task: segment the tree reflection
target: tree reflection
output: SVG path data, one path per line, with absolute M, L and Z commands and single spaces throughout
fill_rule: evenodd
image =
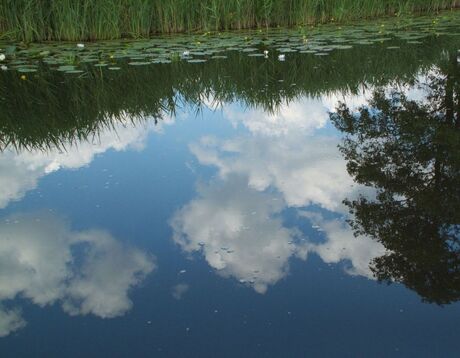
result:
M 371 262 L 371 269 L 379 280 L 387 283 L 399 282 L 416 291 L 425 301 L 440 304 L 447 304 L 460 299 L 460 112 L 460 74 L 456 54 L 448 55 L 426 78 L 425 84 L 419 84 L 426 90 L 427 96 L 423 101 L 410 100 L 402 93 L 395 90 L 389 93 L 382 90 L 375 92 L 368 106 L 359 109 L 358 113 L 353 113 L 343 103 L 331 117 L 335 126 L 347 134 L 340 149 L 347 161 L 347 170 L 358 183 L 376 188 L 375 198 L 361 196 L 357 199 L 344 201 L 353 216 L 350 222 L 356 236 L 366 235 L 382 243 L 388 251 Z

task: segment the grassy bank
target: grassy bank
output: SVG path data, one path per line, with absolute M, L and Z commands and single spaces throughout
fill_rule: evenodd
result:
M 339 22 L 370 17 L 421 12 L 434 12 L 459 6 L 460 0 L 230 0 L 67 0 L 2 0 L 0 6 L 0 38 L 28 41 L 61 40 L 84 40 L 111 39 L 125 37 L 145 37 L 157 33 L 222 30 L 264 27 L 302 25 L 335 21 Z

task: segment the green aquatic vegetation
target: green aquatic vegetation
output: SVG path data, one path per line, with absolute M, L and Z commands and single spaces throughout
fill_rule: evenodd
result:
M 110 127 L 117 121 L 159 121 L 165 115 L 174 115 L 178 108 L 188 105 L 198 109 L 202 107 L 204 98 L 212 98 L 219 103 L 239 101 L 249 107 L 257 107 L 271 113 L 276 112 L 282 104 L 307 96 L 332 95 L 338 92 L 346 94 L 359 94 L 363 85 L 372 86 L 413 82 L 421 73 L 427 73 L 433 66 L 442 61 L 446 53 L 457 53 L 460 43 L 457 37 L 429 37 L 423 40 L 424 46 L 404 46 L 406 40 L 394 39 L 385 42 L 363 46 L 356 45 L 349 49 L 328 51 L 328 56 L 317 56 L 313 53 L 289 53 L 285 62 L 278 61 L 276 53 L 270 50 L 268 58 L 248 56 L 252 52 L 223 51 L 219 59 L 212 59 L 211 55 L 171 61 L 164 57 L 149 61 L 131 61 L 128 56 L 121 59 L 104 59 L 107 66 L 94 66 L 93 62 L 74 64 L 48 64 L 35 58 L 36 64 L 31 65 L 26 61 L 17 60 L 17 65 L 38 70 L 31 73 L 22 73 L 14 69 L 0 72 L 0 150 L 7 147 L 44 149 L 70 145 L 78 140 L 94 138 L 103 128 Z M 112 52 L 120 47 L 126 49 L 127 44 L 104 44 Z M 399 46 L 400 49 L 389 51 L 386 46 Z M 144 65 L 128 65 L 132 62 L 144 62 Z M 55 50 L 51 45 L 49 50 L 52 55 Z
M 203 59 L 202 59 L 191 59 L 186 61 L 189 63 L 203 63 L 207 61 Z
M 388 83 L 409 83 L 423 71 L 427 71 L 447 53 L 456 53 L 460 44 L 457 36 L 443 36 L 439 33 L 457 33 L 460 13 L 452 12 L 433 17 L 425 17 L 381 20 L 377 23 L 362 23 L 339 27 L 330 25 L 306 29 L 281 29 L 262 31 L 256 30 L 243 32 L 164 36 L 135 41 L 111 41 L 85 44 L 79 47 L 74 43 L 0 43 L 1 64 L 0 81 L 0 149 L 10 146 L 45 149 L 51 146 L 64 146 L 74 141 L 96 135 L 100 129 L 127 118 L 134 120 L 151 119 L 157 121 L 165 114 L 174 115 L 178 107 L 188 104 L 199 109 L 203 104 L 203 98 L 211 96 L 218 102 L 242 101 L 248 107 L 260 107 L 269 112 L 276 112 L 281 104 L 303 97 L 339 92 L 353 94 L 359 93 L 361 85 L 384 85 Z
M 211 31 L 257 28 L 263 29 L 280 26 L 300 26 L 302 31 L 304 26 L 329 22 L 333 23 L 387 15 L 391 15 L 399 17 L 403 14 L 426 12 L 432 13 L 444 9 L 455 8 L 460 4 L 459 0 L 286 0 L 240 0 L 236 1 L 220 0 L 66 0 L 53 1 L 33 0 L 5 0 L 0 3 L 0 39 L 11 39 L 29 42 L 33 41 L 58 40 L 84 41 L 89 40 L 116 39 L 123 37 L 140 38 L 160 33 L 174 33 L 203 31 L 205 37 Z M 436 27 L 437 23 L 433 22 L 430 27 Z
M 423 41 L 429 37 L 438 36 L 440 32 L 451 34 L 456 33 L 460 12 L 444 13 L 435 17 L 424 17 L 397 19 L 388 19 L 384 21 L 354 24 L 339 27 L 328 25 L 310 29 L 307 37 L 305 29 L 282 29 L 263 31 L 249 31 L 234 33 L 225 33 L 166 36 L 159 36 L 148 40 L 128 41 L 115 41 L 81 44 L 52 42 L 43 44 L 5 43 L 0 45 L 3 56 L 2 64 L 13 70 L 18 70 L 27 65 L 47 64 L 52 68 L 63 66 L 76 66 L 72 70 L 86 71 L 88 63 L 96 67 L 107 66 L 118 67 L 117 62 L 126 60 L 135 66 L 151 64 L 164 64 L 183 61 L 198 63 L 215 59 L 224 59 L 228 51 L 238 51 L 253 57 L 276 57 L 278 53 L 284 54 L 287 59 L 296 52 L 325 56 L 331 52 L 384 43 L 396 38 L 403 40 L 412 47 L 423 46 Z M 434 21 L 437 29 L 431 28 Z M 266 56 L 264 51 L 269 51 Z

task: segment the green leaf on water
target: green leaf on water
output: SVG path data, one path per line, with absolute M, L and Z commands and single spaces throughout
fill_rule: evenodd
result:
M 37 72 L 37 69 L 33 68 L 29 68 L 25 67 L 27 68 L 18 68 L 17 71 L 21 73 L 28 73 Z
M 129 62 L 128 65 L 135 66 L 141 66 L 148 65 L 151 63 L 149 62 Z
M 60 66 L 56 69 L 59 71 L 64 72 L 71 71 L 75 70 L 75 66 L 71 65 L 63 65 L 65 66 Z
M 202 59 L 191 59 L 186 61 L 189 63 L 203 63 L 207 61 L 203 59 Z

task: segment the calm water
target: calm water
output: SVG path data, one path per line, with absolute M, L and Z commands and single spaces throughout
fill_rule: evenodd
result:
M 460 69 L 457 57 L 460 39 L 449 30 L 417 40 L 393 37 L 314 53 L 285 51 L 285 61 L 279 61 L 277 47 L 269 47 L 269 57 L 249 56 L 245 51 L 228 51 L 223 57 L 193 64 L 183 60 L 137 67 L 119 61 L 120 71 L 94 67 L 74 77 L 40 63 L 39 72 L 18 72 L 10 69 L 0 72 L 0 353 L 1 357 L 233 357 L 376 356 L 457 357 L 460 286 Z

